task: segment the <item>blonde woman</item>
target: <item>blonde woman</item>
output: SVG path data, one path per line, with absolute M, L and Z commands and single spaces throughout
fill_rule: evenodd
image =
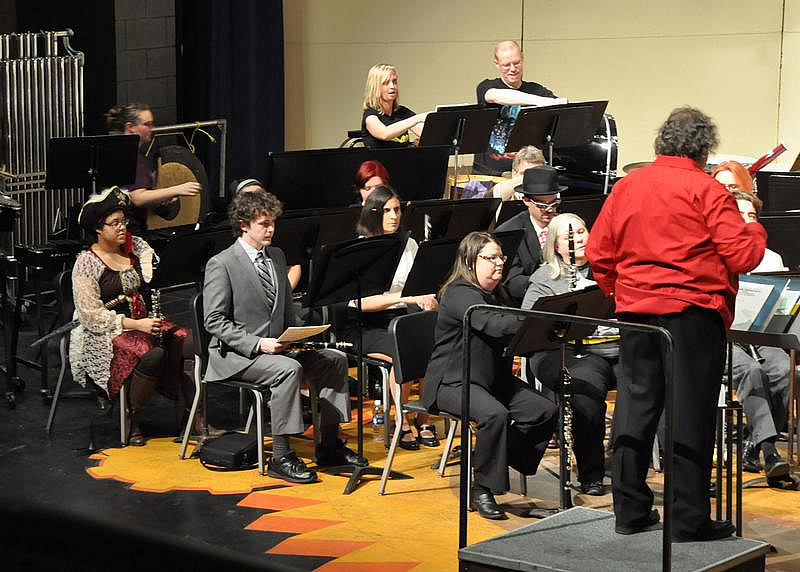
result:
M 380 148 L 403 147 L 411 144 L 409 131 L 413 132 L 418 138 L 421 134 L 427 113 L 416 114 L 406 107 L 399 105 L 399 95 L 397 71 L 394 66 L 387 64 L 376 64 L 369 70 L 365 86 L 361 129 L 365 145 L 371 148 Z

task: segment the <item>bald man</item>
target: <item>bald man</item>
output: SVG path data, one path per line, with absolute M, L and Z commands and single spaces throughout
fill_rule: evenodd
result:
M 567 103 L 566 99 L 556 97 L 550 90 L 538 83 L 522 81 L 524 56 L 520 47 L 514 40 L 507 40 L 496 44 L 494 52 L 494 63 L 501 76 L 494 79 L 485 79 L 477 87 L 477 103 L 500 108 L 500 114 L 491 135 L 487 152 L 482 154 L 476 154 L 472 173 L 500 176 L 506 171 L 510 171 L 515 153 L 506 153 L 506 145 L 518 113 L 520 106 L 544 106 Z

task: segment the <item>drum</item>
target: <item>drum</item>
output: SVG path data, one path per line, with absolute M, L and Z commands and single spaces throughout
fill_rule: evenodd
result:
M 572 189 L 565 194 L 607 194 L 616 179 L 618 148 L 617 127 L 613 115 L 605 114 L 591 140 L 585 145 L 561 148 L 554 151 L 554 165 L 560 172 L 560 182 Z

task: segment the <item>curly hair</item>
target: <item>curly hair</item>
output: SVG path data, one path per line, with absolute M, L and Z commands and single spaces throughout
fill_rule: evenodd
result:
M 233 235 L 239 237 L 242 233 L 241 224 L 250 222 L 262 215 L 272 216 L 277 219 L 282 214 L 283 210 L 282 204 L 279 199 L 267 191 L 241 192 L 234 197 L 230 204 L 228 211 L 229 218 Z
M 151 109 L 147 104 L 141 103 L 127 103 L 129 104 L 118 105 L 113 107 L 105 114 L 107 129 L 109 133 L 124 133 L 126 124 L 131 122 L 134 126 L 139 123 L 139 117 L 140 113 Z
M 667 119 L 660 127 L 654 143 L 654 148 L 657 155 L 678 156 L 690 158 L 701 164 L 705 162 L 709 154 L 718 144 L 717 129 L 711 118 L 697 109 L 686 106 L 673 110 Z

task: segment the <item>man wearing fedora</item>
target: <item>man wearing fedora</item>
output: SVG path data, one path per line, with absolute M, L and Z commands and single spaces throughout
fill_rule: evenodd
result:
M 523 201 L 528 211 L 520 213 L 494 229 L 498 232 L 523 229 L 525 234 L 517 252 L 514 256 L 504 283 L 515 305 L 519 306 L 527 289 L 529 278 L 543 261 L 542 248 L 547 235 L 547 225 L 557 213 L 557 209 L 561 202 L 559 193 L 567 188 L 558 184 L 558 172 L 553 167 L 543 166 L 528 169 L 524 171 L 522 184 L 514 189 L 523 195 Z

